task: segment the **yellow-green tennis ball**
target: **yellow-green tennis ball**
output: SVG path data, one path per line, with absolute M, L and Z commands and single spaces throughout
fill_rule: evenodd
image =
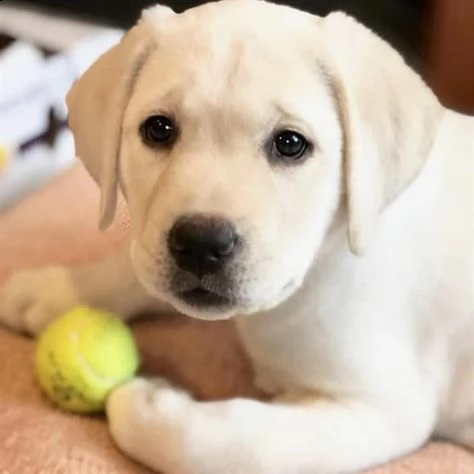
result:
M 60 407 L 66 410 L 78 413 L 91 413 L 104 411 L 106 398 L 113 388 L 133 377 L 139 367 L 139 355 L 131 330 L 112 314 L 83 306 L 79 306 L 57 319 L 41 334 L 37 344 L 35 362 L 37 378 L 44 392 Z

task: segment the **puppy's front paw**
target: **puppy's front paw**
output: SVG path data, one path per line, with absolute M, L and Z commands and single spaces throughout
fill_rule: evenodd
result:
M 0 289 L 0 323 L 14 330 L 36 335 L 48 324 L 63 312 L 75 306 L 79 302 L 70 273 L 66 268 L 52 267 L 34 271 L 26 271 L 15 274 Z
M 185 409 L 189 398 L 187 394 L 178 390 L 165 380 L 160 378 L 152 379 L 137 378 L 112 392 L 107 402 L 107 414 L 111 434 L 118 447 L 131 458 L 153 469 L 169 474 L 185 472 L 180 465 L 183 454 L 183 424 L 185 420 Z

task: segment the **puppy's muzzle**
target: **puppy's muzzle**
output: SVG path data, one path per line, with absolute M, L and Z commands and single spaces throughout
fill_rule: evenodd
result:
M 231 262 L 236 255 L 240 240 L 239 235 L 231 222 L 219 217 L 197 214 L 180 217 L 175 223 L 168 234 L 168 246 L 169 252 L 178 268 L 194 275 L 200 279 L 206 276 L 220 272 Z

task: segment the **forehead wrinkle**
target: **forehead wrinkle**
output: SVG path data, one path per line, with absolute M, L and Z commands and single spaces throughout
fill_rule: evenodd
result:
M 150 58 L 152 54 L 152 52 L 156 50 L 156 43 L 153 41 L 147 45 L 141 53 L 138 59 L 135 70 L 131 76 L 130 92 L 133 92 L 134 87 L 137 83 L 142 74 L 144 68 L 146 64 Z
M 148 116 L 161 113 L 175 115 L 177 111 L 176 107 L 182 94 L 180 91 L 181 88 L 177 86 L 173 86 L 167 89 L 166 89 L 156 96 L 151 100 L 148 98 L 143 108 L 143 112 L 139 115 Z

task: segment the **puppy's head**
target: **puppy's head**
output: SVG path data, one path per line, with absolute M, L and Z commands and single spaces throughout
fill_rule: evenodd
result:
M 134 241 L 131 255 L 137 276 L 150 292 L 191 316 L 210 319 L 257 311 L 275 306 L 298 288 L 310 266 L 314 264 L 336 214 L 344 214 L 351 251 L 361 254 L 370 239 L 379 214 L 416 177 L 428 155 L 442 108 L 427 88 L 387 44 L 343 13 L 320 18 L 289 8 L 255 0 L 225 0 L 193 9 L 179 15 L 160 5 L 146 11 L 140 21 L 117 46 L 100 58 L 69 92 L 70 124 L 75 137 L 77 152 L 102 190 L 101 223 L 106 227 L 113 218 L 118 185 L 129 203 Z

